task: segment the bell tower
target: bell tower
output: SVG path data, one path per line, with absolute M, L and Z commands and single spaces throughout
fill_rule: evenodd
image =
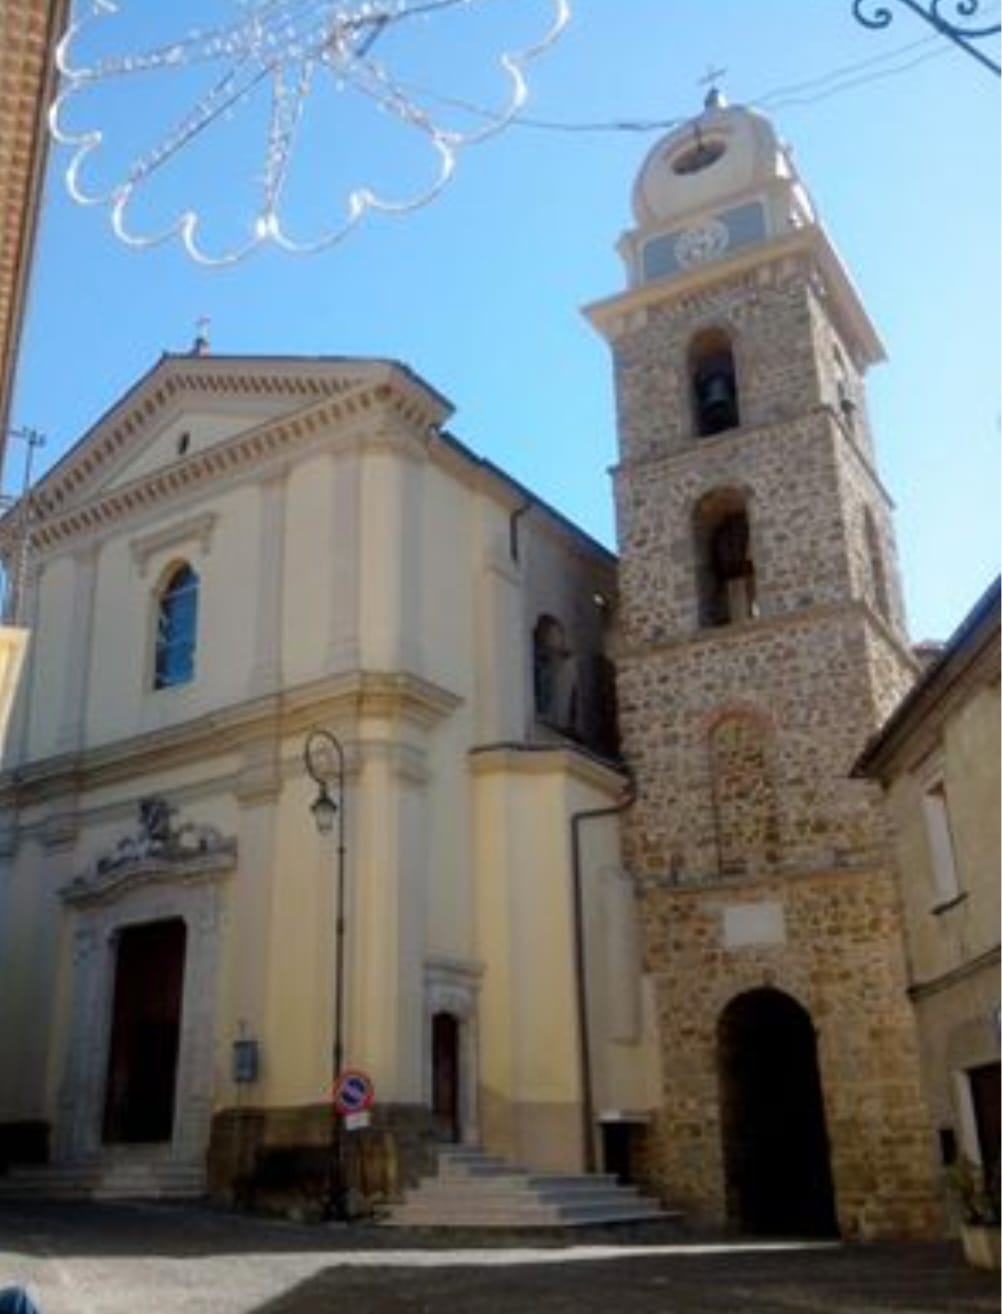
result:
M 620 239 L 627 289 L 585 312 L 612 348 L 620 457 L 613 473 L 621 566 L 617 666 L 623 751 L 638 780 L 638 802 L 624 818 L 624 865 L 637 884 L 660 1033 L 662 1091 L 644 1155 L 651 1177 L 668 1199 L 702 1216 L 756 1232 L 922 1235 L 935 1228 L 933 1143 L 921 1099 L 917 1053 L 881 799 L 868 783 L 848 777 L 854 757 L 910 685 L 916 671 L 905 633 L 890 501 L 875 468 L 863 376 L 884 354 L 865 309 L 770 121 L 711 92 L 702 113 L 658 142 L 642 165 L 633 192 L 634 226 Z

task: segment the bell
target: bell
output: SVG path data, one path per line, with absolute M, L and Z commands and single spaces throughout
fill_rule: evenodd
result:
M 699 383 L 699 398 L 701 427 L 704 433 L 711 434 L 733 426 L 737 423 L 737 416 L 734 385 L 732 376 L 723 372 L 715 372 L 704 377 Z

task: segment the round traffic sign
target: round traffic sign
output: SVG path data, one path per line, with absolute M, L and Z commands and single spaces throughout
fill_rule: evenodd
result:
M 364 1071 L 353 1069 L 345 1069 L 335 1080 L 333 1088 L 333 1099 L 336 1110 L 343 1115 L 359 1113 L 372 1107 L 375 1097 L 374 1086 L 370 1077 Z

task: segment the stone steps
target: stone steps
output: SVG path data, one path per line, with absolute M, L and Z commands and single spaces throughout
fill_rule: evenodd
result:
M 7 1175 L 0 1177 L 0 1198 L 93 1199 L 97 1200 L 192 1199 L 205 1195 L 205 1170 L 196 1166 L 166 1162 L 111 1161 L 72 1165 L 56 1165 L 33 1167 L 12 1167 Z
M 635 1187 L 621 1186 L 613 1176 L 605 1174 L 586 1175 L 548 1174 L 524 1170 L 470 1147 L 441 1148 L 438 1176 L 422 1180 L 418 1187 L 409 1192 L 385 1222 L 391 1226 L 469 1228 L 545 1228 L 672 1220 L 679 1217 L 640 1195 Z

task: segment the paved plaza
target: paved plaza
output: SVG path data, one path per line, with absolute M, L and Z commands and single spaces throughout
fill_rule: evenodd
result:
M 604 1234 L 489 1244 L 368 1227 L 310 1226 L 244 1217 L 187 1206 L 16 1203 L 0 1202 L 0 1282 L 25 1282 L 46 1314 L 313 1314 L 352 1311 L 362 1314 L 467 1314 L 579 1314 L 591 1310 L 624 1314 L 807 1314 L 972 1314 L 999 1309 L 997 1278 L 965 1268 L 956 1246 L 754 1246 L 698 1241 L 677 1232 Z

